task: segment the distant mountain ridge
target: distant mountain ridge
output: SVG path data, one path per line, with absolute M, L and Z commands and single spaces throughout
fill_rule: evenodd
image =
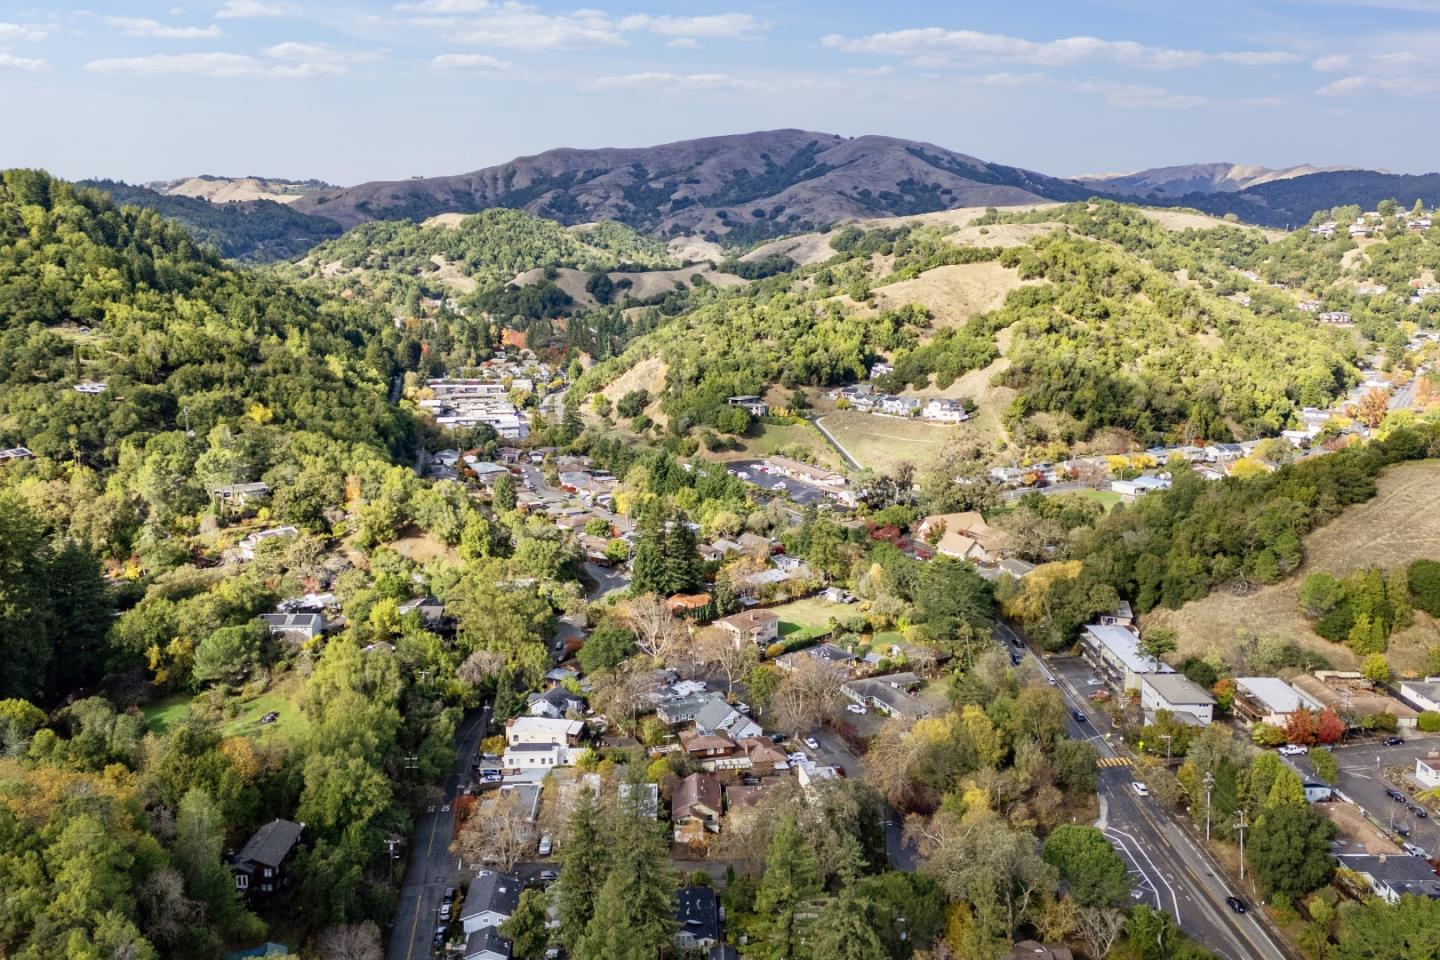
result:
M 1202 163 L 1151 168 L 1130 173 L 1082 175 L 1072 178 L 1078 183 L 1108 193 L 1148 198 L 1172 198 L 1192 194 L 1233 193 L 1266 183 L 1321 173 L 1358 171 L 1380 173 L 1385 171 L 1348 166 L 1333 166 L 1323 167 L 1307 164 L 1278 169 L 1254 165 L 1223 163 Z
M 335 188 L 335 185 L 316 179 L 296 180 L 250 176 L 238 177 L 200 175 L 172 180 L 147 182 L 142 186 L 167 196 L 182 196 L 214 202 L 239 202 L 266 200 L 282 203 L 292 203 L 306 193 Z
M 926 212 L 964 206 L 999 206 L 1082 199 L 1094 191 L 1071 181 L 984 161 L 928 143 L 881 136 L 843 137 L 831 134 L 790 129 L 697 139 L 642 148 L 556 149 L 462 175 L 375 182 L 309 194 L 292 204 L 296 210 L 325 216 L 348 228 L 370 219 L 423 218 L 446 212 L 472 213 L 494 206 L 513 207 L 568 224 L 609 218 L 658 235 L 699 234 L 739 242 L 806 230 L 847 219 Z

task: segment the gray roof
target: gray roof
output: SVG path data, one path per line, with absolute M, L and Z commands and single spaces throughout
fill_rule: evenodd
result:
M 497 927 L 484 927 L 470 934 L 465 943 L 465 956 L 470 957 L 487 950 L 504 957 L 511 956 L 512 945 L 511 941 L 501 935 Z
M 676 920 L 681 930 L 698 940 L 720 940 L 718 901 L 714 890 L 710 887 L 698 886 L 687 886 L 680 889 L 677 898 Z
M 259 617 L 272 632 L 276 631 L 289 632 L 302 632 L 316 634 L 323 632 L 325 625 L 325 620 L 320 614 L 312 613 L 273 613 L 263 614 Z
M 522 885 L 518 877 L 483 869 L 472 881 L 466 894 L 464 909 L 461 919 L 477 916 L 486 912 L 492 912 L 508 918 L 513 915 L 518 906 Z
M 289 854 L 297 842 L 304 828 L 303 824 L 281 819 L 277 819 L 260 827 L 249 839 L 236 858 L 236 863 L 251 862 L 271 867 L 278 867 Z
M 1216 702 L 1213 696 L 1201 686 L 1182 674 L 1149 674 L 1142 677 L 1142 683 L 1154 689 L 1161 698 L 1172 705 L 1214 705 Z
M 1365 874 L 1388 886 L 1398 894 L 1424 896 L 1434 899 L 1440 899 L 1440 877 L 1426 861 L 1418 857 L 1397 854 L 1386 856 L 1360 855 L 1344 855 L 1338 858 L 1342 867 Z
M 735 709 L 723 699 L 717 696 L 703 707 L 696 715 L 694 721 L 697 727 L 703 731 L 711 731 L 719 727 Z

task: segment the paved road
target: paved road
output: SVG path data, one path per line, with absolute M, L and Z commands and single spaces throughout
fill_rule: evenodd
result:
M 1134 897 L 1171 913 L 1182 929 L 1225 960 L 1274 960 L 1288 956 L 1257 917 L 1258 910 L 1239 917 L 1227 908 L 1224 898 L 1234 892 L 1207 852 L 1151 798 L 1142 798 L 1133 791 L 1131 771 L 1125 765 L 1101 768 L 1098 785 L 1101 810 L 1099 825 L 1130 866 L 1135 882 Z M 1071 737 L 1093 743 L 1103 761 L 1121 756 L 1096 726 L 1107 727 L 1105 719 L 1084 699 L 1084 678 L 1090 671 L 1082 665 L 1067 664 L 1069 668 L 1058 672 L 1028 652 L 1024 655 L 1046 680 L 1054 680 L 1072 714 L 1066 721 Z M 1000 623 L 996 634 L 1014 649 L 1017 638 L 1008 627 Z M 1075 710 L 1087 717 L 1083 723 L 1074 719 Z M 1243 891 L 1241 895 L 1253 903 L 1253 896 Z
M 469 714 L 456 734 L 456 761 L 454 772 L 444 781 L 444 802 L 418 816 L 410 854 L 390 937 L 387 960 L 421 960 L 432 956 L 434 931 L 438 923 L 438 911 L 446 887 L 459 885 L 460 872 L 456 859 L 448 850 L 454 827 L 453 801 L 467 776 L 470 757 L 477 751 L 488 727 L 490 706 L 486 705 L 481 711 Z
M 811 735 L 821 747 L 818 751 L 804 748 L 804 752 L 811 755 L 823 764 L 843 766 L 848 777 L 861 778 L 864 774 L 864 761 L 853 753 L 838 734 L 826 728 L 817 728 Z M 913 845 L 906 843 L 903 836 L 903 822 L 898 813 L 886 802 L 883 810 L 886 854 L 892 869 L 913 872 L 918 868 L 918 855 Z
M 825 426 L 823 417 L 819 417 L 813 421 L 816 427 L 841 455 L 847 463 L 849 467 L 857 471 L 863 469 L 858 461 Z
M 594 585 L 587 589 L 586 600 L 593 602 L 613 591 L 622 591 L 629 588 L 631 579 L 623 567 L 607 567 L 587 562 L 582 565 L 584 579 Z
M 1339 782 L 1335 786 L 1347 797 L 1363 808 L 1395 838 L 1394 830 L 1399 827 L 1409 832 L 1409 840 L 1433 856 L 1440 856 L 1440 811 L 1431 805 L 1425 818 L 1414 812 L 1422 807 L 1414 802 L 1398 802 L 1385 795 L 1385 788 L 1394 786 L 1384 774 L 1399 769 L 1413 772 L 1416 759 L 1440 747 L 1440 739 L 1413 734 L 1404 744 L 1391 747 L 1372 741 L 1336 747 L 1333 751 L 1340 770 Z M 1296 757 L 1291 761 L 1303 774 L 1314 775 L 1308 757 Z

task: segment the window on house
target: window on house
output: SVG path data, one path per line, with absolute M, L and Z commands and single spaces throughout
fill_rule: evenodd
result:
M 235 876 L 236 888 L 240 890 L 247 890 L 249 878 L 247 874 L 240 873 Z

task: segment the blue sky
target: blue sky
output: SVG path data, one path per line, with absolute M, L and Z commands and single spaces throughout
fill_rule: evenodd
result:
M 987 159 L 1061 175 L 1194 162 L 1359 164 L 1412 173 L 1439 169 L 1440 0 L 1135 0 L 989 3 L 713 0 L 712 4 L 592 0 L 593 6 L 537 0 L 320 0 L 116 0 L 79 6 L 0 0 L 0 166 L 43 166 L 65 177 L 108 176 L 135 181 L 206 173 L 320 178 L 339 183 L 464 172 L 557 146 L 630 146 L 757 129 L 800 127 L 849 135 L 876 133 L 920 139 Z

